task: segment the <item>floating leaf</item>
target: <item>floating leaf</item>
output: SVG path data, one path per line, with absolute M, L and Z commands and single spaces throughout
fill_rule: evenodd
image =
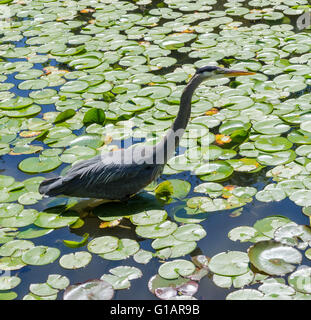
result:
M 65 276 L 60 275 L 56 274 L 51 274 L 48 276 L 47 283 L 48 285 L 55 289 L 62 290 L 66 288 L 69 284 L 70 283 L 69 279 Z
M 257 243 L 249 249 L 248 255 L 251 262 L 257 269 L 271 275 L 279 275 L 281 276 L 287 273 L 292 272 L 295 268 L 294 264 L 299 264 L 302 259 L 300 252 L 294 248 L 282 244 L 271 240 L 272 241 L 262 241 Z
M 91 109 L 87 111 L 84 115 L 83 119 L 83 123 L 87 125 L 94 123 L 101 124 L 101 125 L 104 124 L 105 120 L 106 119 L 104 110 L 97 108 L 91 108 Z
M 69 286 L 64 293 L 63 300 L 111 300 L 114 294 L 114 290 L 110 284 L 103 280 L 90 280 L 83 283 Z
M 79 218 L 77 215 L 69 215 L 71 214 L 60 215 L 52 213 L 46 212 L 41 212 L 38 216 L 36 220 L 34 222 L 35 225 L 42 228 L 59 228 L 67 226 L 72 224 L 76 222 Z
M 150 225 L 141 225 L 137 226 L 135 232 L 136 230 L 137 235 L 138 235 L 145 238 L 153 238 L 164 237 L 174 232 L 177 228 L 177 224 L 168 220 L 161 223 Z
M 30 292 L 36 295 L 41 296 L 48 296 L 53 295 L 58 293 L 58 290 L 51 287 L 49 284 L 45 283 L 32 283 L 29 288 Z
M 227 253 L 223 252 L 213 256 L 209 262 L 208 266 L 210 270 L 216 274 L 226 276 L 236 276 L 244 274 L 249 270 L 248 266 L 249 260 L 247 254 L 239 251 L 230 251 Z
M 311 293 L 310 279 L 311 273 L 311 268 L 309 267 L 306 267 L 299 269 L 291 274 L 288 278 L 288 281 L 289 285 L 293 287 L 296 291 L 309 294 Z
M 119 244 L 118 242 L 119 240 L 118 238 L 109 236 L 105 236 L 101 237 L 95 238 L 88 243 L 88 250 L 93 253 L 100 254 L 111 252 L 117 249 Z
M 36 246 L 31 249 L 27 251 L 22 255 L 22 259 L 24 263 L 31 265 L 43 265 L 48 264 L 53 262 L 59 257 L 60 253 L 60 251 L 56 248 L 49 247 L 45 246 Z
M 0 278 L 0 290 L 9 290 L 14 288 L 20 284 L 21 280 L 19 277 L 15 276 L 3 276 L 1 277 Z
M 150 225 L 160 223 L 164 221 L 167 217 L 167 212 L 164 210 L 147 210 L 149 211 L 144 211 L 140 213 L 133 215 L 130 218 L 131 222 L 136 225 Z
M 74 248 L 82 247 L 82 246 L 86 245 L 87 241 L 88 241 L 89 235 L 88 233 L 85 233 L 82 240 L 78 242 L 76 241 L 67 240 L 63 240 L 63 242 L 67 247 Z
M 189 261 L 180 259 L 181 260 L 176 260 L 169 262 L 167 262 L 160 266 L 159 270 L 158 271 L 160 276 L 166 279 L 177 279 L 180 275 L 182 276 L 186 276 L 191 274 L 195 271 L 195 267 L 193 263 Z
M 92 258 L 92 255 L 89 253 L 84 251 L 80 251 L 78 252 L 72 253 L 64 255 L 60 258 L 59 262 L 62 267 L 66 269 L 75 269 L 84 267 L 88 264 L 89 264 Z

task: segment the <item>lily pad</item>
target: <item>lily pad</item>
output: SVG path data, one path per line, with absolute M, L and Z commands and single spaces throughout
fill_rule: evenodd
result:
M 280 243 L 271 240 L 269 241 L 262 241 L 255 244 L 254 246 L 250 247 L 248 253 L 250 261 L 257 269 L 271 275 L 277 275 L 281 276 L 293 271 L 295 268 L 294 264 L 301 264 L 302 256 L 298 250 L 292 247 L 284 245 Z
M 152 238 L 152 239 L 160 237 L 164 237 L 174 232 L 177 228 L 177 224 L 173 222 L 167 220 L 165 221 L 157 224 L 149 225 L 141 225 L 137 226 L 135 232 L 136 230 L 137 235 L 138 235 L 145 238 Z
M 41 212 L 38 216 L 34 223 L 38 227 L 51 229 L 52 228 L 60 228 L 71 225 L 72 224 L 76 222 L 79 218 L 79 216 L 75 215 L 65 214 L 67 215 L 62 215 L 46 212 Z
M 60 258 L 59 262 L 62 267 L 66 269 L 75 269 L 82 268 L 89 264 L 93 256 L 89 253 L 84 251 L 80 251 L 78 252 L 72 253 L 64 255 Z
M 195 266 L 192 262 L 185 260 L 179 259 L 181 260 L 176 260 L 169 262 L 167 262 L 161 265 L 158 271 L 160 276 L 166 279 L 176 279 L 180 276 L 187 276 L 191 274 L 195 271 Z
M 9 290 L 14 288 L 20 284 L 21 280 L 19 277 L 15 276 L 3 276 L 1 277 L 0 278 L 0 290 Z
M 126 259 L 130 256 L 135 254 L 139 249 L 140 248 L 138 243 L 134 240 L 128 239 L 124 238 L 126 239 L 120 239 L 118 243 L 118 247 L 116 250 L 106 253 L 102 254 L 98 254 L 103 258 L 109 260 L 121 260 Z
M 150 225 L 160 223 L 164 221 L 167 217 L 167 212 L 164 210 L 147 210 L 149 211 L 144 211 L 140 213 L 133 215 L 130 218 L 131 222 L 136 225 Z
M 311 283 L 310 285 L 311 268 L 309 267 L 304 267 L 300 269 L 299 269 L 291 274 L 288 278 L 288 281 L 289 285 L 293 287 L 296 291 L 309 294 L 311 293 Z
M 88 250 L 93 253 L 98 254 L 102 254 L 114 251 L 115 250 L 118 248 L 119 242 L 118 244 L 119 239 L 115 237 L 108 236 L 105 236 L 101 237 L 95 238 L 89 242 L 88 246 Z
M 59 257 L 60 253 L 60 251 L 56 248 L 49 247 L 45 246 L 36 246 L 27 251 L 22 255 L 22 259 L 24 263 L 31 265 L 43 265 L 48 264 L 53 262 Z
M 238 251 L 230 251 L 227 253 L 223 252 L 213 256 L 209 262 L 208 266 L 210 270 L 216 274 L 226 276 L 236 276 L 244 274 L 249 270 L 248 263 L 249 265 L 249 259 L 246 253 Z
M 62 162 L 61 161 L 58 157 L 39 157 L 41 158 L 35 157 L 31 157 L 25 159 L 19 163 L 18 168 L 22 171 L 28 173 L 35 173 L 48 172 L 53 170 L 60 166 Z
M 62 290 L 66 288 L 69 284 L 70 283 L 69 279 L 65 276 L 64 276 L 57 274 L 51 274 L 48 276 L 47 283 L 48 285 L 55 289 Z
M 114 290 L 110 284 L 103 280 L 90 280 L 83 283 L 69 286 L 64 293 L 63 300 L 111 300 L 114 295 Z

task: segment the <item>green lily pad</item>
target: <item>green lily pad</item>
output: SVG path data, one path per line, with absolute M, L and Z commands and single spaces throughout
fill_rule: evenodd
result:
M 22 261 L 27 264 L 32 265 L 45 265 L 53 262 L 59 257 L 60 253 L 60 251 L 56 248 L 49 247 L 45 246 L 36 246 L 31 249 L 25 252 L 22 256 Z
M 0 278 L 0 290 L 10 290 L 14 288 L 20 284 L 21 280 L 19 277 L 15 276 L 3 276 L 1 277 Z
M 274 152 L 287 150 L 291 148 L 293 144 L 285 138 L 281 137 L 263 137 L 255 140 L 255 147 L 260 150 L 267 152 Z
M 6 293 L 0 293 L 0 300 L 11 300 L 15 299 L 18 295 L 14 292 L 8 292 Z
M 30 227 L 26 229 L 26 230 L 18 232 L 18 233 L 16 237 L 20 239 L 30 239 L 40 237 L 47 234 L 51 233 L 54 229 L 39 229 Z
M 88 252 L 83 251 L 79 251 L 79 252 L 72 253 L 64 255 L 60 258 L 59 262 L 62 267 L 66 269 L 73 269 L 82 268 L 89 264 L 92 258 L 92 255 Z
M 271 275 L 277 275 L 281 276 L 293 271 L 295 268 L 294 264 L 301 264 L 302 256 L 298 250 L 292 247 L 284 245 L 280 243 L 271 240 L 269 241 L 262 241 L 255 244 L 254 246 L 250 247 L 248 253 L 250 261 L 257 269 Z
M 58 293 L 58 290 L 51 287 L 49 284 L 45 283 L 32 283 L 29 288 L 30 292 L 36 295 L 41 296 L 48 296 L 53 295 Z
M 83 118 L 83 123 L 87 125 L 94 123 L 100 124 L 104 124 L 106 118 L 104 110 L 97 108 L 92 108 L 86 112 Z
M 36 219 L 39 214 L 35 209 L 25 209 L 13 216 L 9 217 L 0 218 L 0 225 L 3 227 L 23 227 L 32 224 Z
M 24 207 L 20 204 L 12 203 L 6 203 L 4 204 L 0 204 L 0 218 L 5 218 L 15 216 L 22 212 Z
M 18 168 L 22 171 L 28 173 L 37 173 L 48 172 L 53 170 L 60 166 L 62 162 L 61 161 L 58 157 L 31 157 L 25 159 L 19 163 Z
M 133 258 L 135 262 L 143 264 L 146 264 L 152 259 L 153 255 L 151 252 L 146 250 L 141 249 L 133 255 Z
M 30 106 L 33 102 L 33 99 L 32 99 L 28 97 L 15 97 L 17 98 L 13 98 L 0 103 L 0 109 L 5 110 L 16 110 L 23 109 Z
M 254 228 L 264 235 L 270 238 L 273 238 L 276 229 L 285 225 L 291 222 L 290 219 L 284 216 L 270 216 L 256 221 L 255 225 L 254 223 Z
M 202 239 L 202 238 L 206 236 L 206 232 L 204 228 L 199 225 L 195 224 L 189 224 L 182 226 L 178 227 L 174 233 L 172 234 L 177 240 L 184 241 L 198 241 Z
M 287 132 L 290 128 L 290 126 L 282 122 L 280 119 L 272 118 L 272 119 L 257 121 L 253 126 L 254 130 L 255 130 L 260 133 L 268 135 L 271 134 L 281 134 Z
M 38 200 L 41 200 L 43 196 L 40 193 L 36 192 L 28 192 L 23 194 L 18 198 L 18 202 L 21 204 L 25 205 L 29 205 L 34 204 L 38 202 Z
M 62 290 L 66 288 L 69 284 L 70 283 L 69 279 L 65 276 L 64 276 L 57 274 L 51 274 L 48 276 L 47 283 L 48 285 L 55 289 Z
M 200 176 L 200 180 L 213 182 L 214 181 L 220 181 L 225 179 L 232 175 L 232 174 L 234 170 L 232 166 L 228 163 L 225 161 L 212 161 L 210 162 L 197 167 L 194 171 L 195 174 Z
M 262 300 L 264 296 L 260 291 L 253 289 L 239 289 L 241 290 L 234 291 L 228 294 L 226 298 L 226 300 Z
M 90 280 L 80 284 L 74 285 L 69 286 L 64 293 L 63 300 L 111 300 L 114 294 L 114 290 L 110 284 L 103 280 L 99 280 Z
M 161 265 L 158 271 L 160 276 L 166 279 L 176 279 L 180 276 L 187 276 L 191 274 L 195 271 L 195 265 L 191 262 L 186 260 L 180 259 L 179 260 L 175 260 L 170 262 L 167 262 Z
M 167 219 L 167 212 L 164 210 L 147 210 L 149 211 L 144 211 L 140 213 L 130 216 L 130 219 L 133 224 L 138 225 L 150 225 L 160 223 Z
M 76 222 L 79 218 L 79 216 L 75 215 L 60 215 L 52 213 L 44 212 L 40 212 L 38 216 L 34 222 L 35 225 L 42 228 L 49 228 L 47 229 L 56 228 L 61 228 L 72 224 Z
M 236 276 L 244 274 L 249 270 L 248 263 L 249 265 L 249 259 L 246 253 L 238 251 L 230 251 L 227 253 L 223 252 L 213 256 L 209 262 L 208 266 L 211 271 L 216 274 L 226 276 Z
M 294 151 L 292 150 L 288 150 L 284 151 L 274 152 L 270 154 L 260 154 L 257 158 L 258 162 L 262 165 L 267 165 L 267 166 L 271 165 L 275 166 L 288 163 L 292 161 L 296 158 L 296 155 Z
M 34 247 L 34 245 L 31 241 L 23 240 L 13 240 L 4 244 L 0 247 L 0 255 L 3 256 L 10 256 L 17 257 L 21 256 L 24 252 Z
M 231 230 L 228 234 L 229 239 L 233 240 L 231 241 L 235 241 L 239 240 L 241 242 L 245 242 L 252 241 L 257 236 L 260 234 L 255 228 L 247 226 L 240 226 Z M 264 239 L 262 240 L 267 240 L 270 238 L 266 237 L 266 239 L 263 235 Z
M 25 263 L 24 263 L 20 257 L 4 257 L 0 258 L 0 268 L 3 270 L 18 270 L 22 268 L 27 264 Z
M 311 190 L 310 190 L 300 189 L 302 190 L 298 190 L 292 193 L 289 198 L 293 201 L 294 201 L 296 205 L 302 206 L 306 206 L 306 207 L 311 205 L 311 201 L 310 197 L 311 193 Z
M 76 81 L 70 81 L 66 83 L 61 87 L 61 91 L 65 92 L 72 93 L 82 92 L 87 89 L 89 85 L 88 82 L 79 80 L 74 80 Z
M 306 267 L 299 269 L 294 272 L 288 277 L 288 281 L 289 285 L 295 289 L 296 291 L 309 294 L 311 293 L 310 280 L 311 272 L 311 268 L 309 267 Z
M 101 237 L 95 238 L 88 243 L 88 247 L 87 245 L 89 251 L 96 254 L 102 254 L 106 253 L 111 252 L 117 249 L 119 244 L 119 239 L 115 237 L 107 236 L 103 236 Z
M 167 220 L 165 221 L 157 224 L 147 225 L 138 225 L 135 230 L 136 234 L 140 236 L 146 238 L 150 238 L 152 239 L 160 237 L 164 237 L 174 232 L 177 228 L 177 224 L 173 222 Z
M 134 240 L 128 239 L 120 239 L 118 243 L 118 247 L 116 250 L 106 253 L 102 254 L 98 254 L 103 258 L 109 260 L 121 260 L 126 259 L 130 256 L 135 254 L 139 249 L 140 248 L 138 243 Z

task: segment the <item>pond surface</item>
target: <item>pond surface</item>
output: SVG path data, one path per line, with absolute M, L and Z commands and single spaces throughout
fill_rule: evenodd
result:
M 308 226 L 311 203 L 311 92 L 311 36 L 308 21 L 308 0 L 182 1 L 175 0 L 157 1 L 0 1 L 0 207 L 0 271 L 0 299 L 63 299 L 64 289 L 68 286 L 103 277 L 107 292 L 114 289 L 114 299 L 194 298 L 199 299 L 310 299 L 310 256 L 311 232 Z M 70 197 L 44 198 L 37 192 L 42 179 L 65 174 L 72 164 L 106 151 L 127 147 L 134 143 L 153 144 L 161 139 L 177 114 L 182 91 L 197 67 L 216 65 L 257 72 L 249 76 L 205 81 L 193 95 L 191 120 L 174 158 L 170 159 L 158 181 L 124 204 L 104 204 L 91 212 L 80 215 L 70 210 L 70 204 L 78 200 Z M 97 252 L 90 246 L 104 237 L 110 241 L 117 238 L 117 248 Z M 66 285 L 58 287 L 46 281 L 51 274 L 66 276 Z M 41 246 L 54 249 L 55 255 L 35 252 Z M 65 244 L 63 240 L 81 242 L 87 233 L 84 243 Z M 84 258 L 74 258 L 72 253 L 82 252 Z M 15 285 L 9 285 L 16 277 L 22 280 Z M 188 284 L 188 288 L 177 291 L 181 284 Z M 158 281 L 150 280 L 156 274 Z M 47 231 L 40 236 L 34 233 Z

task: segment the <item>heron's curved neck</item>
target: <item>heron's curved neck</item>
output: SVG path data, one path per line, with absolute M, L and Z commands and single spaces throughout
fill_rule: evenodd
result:
M 193 94 L 195 90 L 199 85 L 203 81 L 199 75 L 195 74 L 188 83 L 185 88 L 182 94 L 180 101 L 180 107 L 177 115 L 175 120 L 165 136 L 155 147 L 155 152 L 159 159 L 163 159 L 164 165 L 168 160 L 168 159 L 174 155 L 175 151 L 179 144 L 181 138 L 187 126 L 191 113 L 191 102 Z

